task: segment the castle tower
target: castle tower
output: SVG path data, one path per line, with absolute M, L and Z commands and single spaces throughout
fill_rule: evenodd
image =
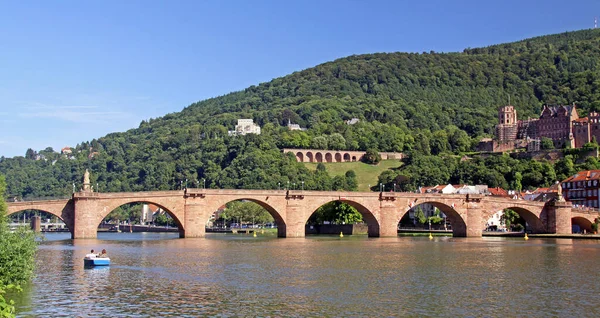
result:
M 517 121 L 517 115 L 516 110 L 512 105 L 500 107 L 498 113 L 498 117 L 499 123 L 496 127 L 496 131 L 497 137 L 500 142 L 505 141 L 516 140 L 518 128 Z
M 517 122 L 517 113 L 513 106 L 507 105 L 509 106 L 506 106 L 500 107 L 498 114 L 499 122 L 501 124 L 509 125 L 518 123 Z

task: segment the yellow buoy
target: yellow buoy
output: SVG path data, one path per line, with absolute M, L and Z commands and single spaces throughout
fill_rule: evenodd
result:
M 261 234 L 264 234 L 264 229 L 262 229 L 261 232 Z
M 344 237 L 343 232 L 340 232 L 340 237 Z
M 253 232 L 253 237 L 257 237 L 257 236 L 256 232 Z
M 527 240 L 529 239 L 527 233 L 525 233 L 524 239 Z
M 433 239 L 433 237 L 431 233 L 429 233 L 429 239 Z

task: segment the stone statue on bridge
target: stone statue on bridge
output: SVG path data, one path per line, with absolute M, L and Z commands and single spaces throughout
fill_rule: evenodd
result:
M 566 201 L 565 200 L 562 194 L 562 187 L 560 182 L 558 181 L 556 181 L 557 186 L 557 197 L 556 201 L 562 202 Z
M 93 191 L 90 185 L 90 174 L 88 170 L 88 169 L 85 170 L 83 181 L 83 187 L 81 191 L 84 192 L 93 192 Z

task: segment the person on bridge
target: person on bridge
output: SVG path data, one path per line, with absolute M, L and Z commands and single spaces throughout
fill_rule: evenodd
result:
M 107 249 L 103 249 L 101 253 L 97 255 L 99 256 L 96 257 L 103 258 L 108 258 L 108 256 L 106 250 Z
M 87 253 L 85 257 L 89 259 L 90 258 L 96 258 L 97 255 L 95 254 L 93 248 L 89 254 L 88 255 Z

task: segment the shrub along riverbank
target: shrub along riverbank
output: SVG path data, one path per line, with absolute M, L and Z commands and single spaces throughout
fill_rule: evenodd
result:
M 30 280 L 33 275 L 37 245 L 34 232 L 26 229 L 20 229 L 11 233 L 8 223 L 6 204 L 4 200 L 0 200 L 0 317 L 15 317 L 14 301 L 5 298 L 6 292 L 10 290 L 20 290 L 20 285 Z M 4 176 L 0 175 L 0 198 L 4 198 L 6 186 Z

